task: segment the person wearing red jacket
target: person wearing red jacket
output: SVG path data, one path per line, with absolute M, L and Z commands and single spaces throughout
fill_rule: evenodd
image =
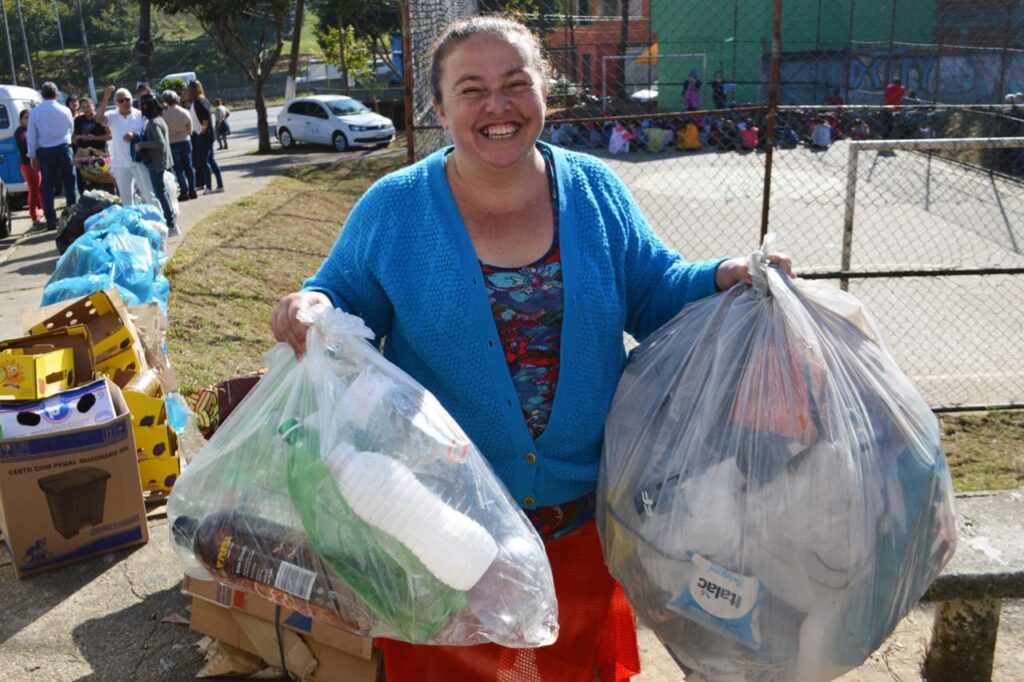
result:
M 888 107 L 895 107 L 892 109 L 887 109 L 883 112 L 884 132 L 884 137 L 890 137 L 893 130 L 894 117 L 896 112 L 904 97 L 906 90 L 899 77 L 893 77 L 891 81 L 886 87 L 883 94 L 883 104 Z

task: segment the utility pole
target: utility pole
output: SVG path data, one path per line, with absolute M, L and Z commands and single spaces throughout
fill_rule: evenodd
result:
M 57 31 L 61 49 L 64 71 L 66 82 L 66 86 L 70 88 L 71 78 L 62 31 L 61 22 L 57 0 L 53 0 L 53 5 Z
M 97 98 L 91 63 L 91 59 L 86 34 L 86 26 L 84 20 L 84 15 L 82 9 L 81 0 L 77 0 L 81 36 L 85 55 L 87 69 L 88 81 L 90 96 L 95 102 Z
M 27 64 L 31 86 L 34 90 L 36 87 L 29 48 L 25 30 L 23 14 L 20 0 L 16 0 L 16 7 L 19 18 L 20 27 Z
M 16 69 L 13 54 L 5 3 L 3 0 L 0 0 L 0 10 L 2 12 L 8 57 L 11 73 L 12 85 L 17 85 L 17 80 Z

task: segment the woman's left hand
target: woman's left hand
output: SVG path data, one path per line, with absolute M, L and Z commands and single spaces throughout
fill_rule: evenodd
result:
M 752 284 L 752 278 L 749 271 L 747 257 L 737 257 L 722 262 L 717 269 L 715 277 L 716 285 L 719 291 L 724 291 L 740 281 L 748 284 Z M 784 254 L 771 254 L 766 257 L 769 263 L 778 267 L 790 277 L 795 277 L 792 267 L 792 260 Z

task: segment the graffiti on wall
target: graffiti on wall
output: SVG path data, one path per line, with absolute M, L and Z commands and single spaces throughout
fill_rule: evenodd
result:
M 791 88 L 791 92 L 825 93 L 837 88 L 849 93 L 849 103 L 867 103 L 876 101 L 891 77 L 898 76 L 906 87 L 920 98 L 958 104 L 989 103 L 1002 102 L 1005 93 L 1024 90 L 1024 53 L 995 50 L 974 50 L 951 54 L 925 53 L 918 50 L 914 52 L 897 52 L 891 56 L 886 52 L 857 53 L 847 56 L 832 52 L 815 57 L 809 55 L 783 60 L 783 83 L 803 85 L 801 90 Z
M 891 59 L 887 53 L 880 55 L 852 55 L 850 59 L 849 72 L 849 88 L 859 90 L 882 90 L 893 77 L 899 77 L 904 85 L 909 89 L 918 89 L 923 90 L 927 88 L 936 65 L 936 59 L 932 56 L 904 55 L 894 54 Z

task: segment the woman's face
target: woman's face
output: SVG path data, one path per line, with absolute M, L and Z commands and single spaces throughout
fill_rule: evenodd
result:
M 21 127 L 26 127 L 28 122 L 29 114 L 28 110 L 23 110 L 19 117 L 19 122 Z
M 479 167 L 508 168 L 532 158 L 535 143 L 544 128 L 545 106 L 543 77 L 538 66 L 531 62 L 529 49 L 519 39 L 496 34 L 481 34 L 472 37 L 455 47 L 443 60 L 441 84 L 442 102 L 434 103 L 443 125 L 450 130 L 459 156 Z

